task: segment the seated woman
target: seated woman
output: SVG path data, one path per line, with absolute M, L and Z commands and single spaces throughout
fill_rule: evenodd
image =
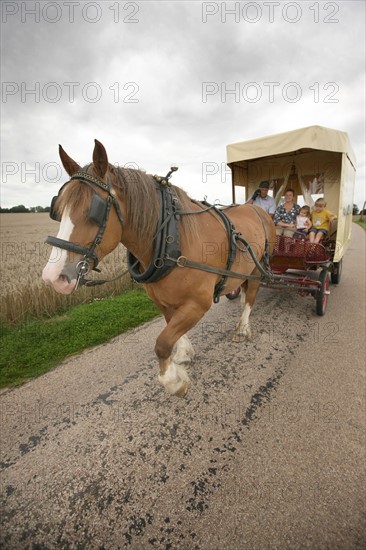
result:
M 273 220 L 275 224 L 276 228 L 276 235 L 282 235 L 292 237 L 296 229 L 296 218 L 299 214 L 300 210 L 300 206 L 294 202 L 295 193 L 293 189 L 288 189 L 285 193 L 285 201 L 283 205 L 277 207 L 274 216 Z

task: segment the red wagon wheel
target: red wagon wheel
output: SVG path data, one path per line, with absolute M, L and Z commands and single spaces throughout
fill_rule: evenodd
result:
M 320 273 L 319 277 L 319 281 L 321 285 L 317 292 L 316 297 L 316 312 L 319 316 L 323 316 L 325 314 L 329 292 L 329 273 L 327 269 L 323 269 Z

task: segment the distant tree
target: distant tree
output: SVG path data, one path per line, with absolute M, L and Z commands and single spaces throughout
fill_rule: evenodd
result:
M 12 207 L 9 211 L 13 213 L 27 213 L 30 211 L 23 205 L 19 205 Z
M 359 209 L 357 205 L 355 204 L 353 204 L 353 215 L 357 215 L 359 213 Z
M 9 213 L 9 209 L 7 208 L 0 207 L 0 213 Z

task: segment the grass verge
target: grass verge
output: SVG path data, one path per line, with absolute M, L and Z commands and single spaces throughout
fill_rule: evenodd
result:
M 362 227 L 366 230 L 366 221 L 364 220 L 360 220 L 356 222 L 354 223 L 356 223 Z
M 77 353 L 89 347 L 104 343 L 117 335 L 137 326 L 159 315 L 159 311 L 143 290 L 134 290 L 125 294 L 73 307 L 58 315 L 46 320 L 35 319 L 16 325 L 2 324 L 0 338 L 0 387 L 15 386 L 48 371 L 70 355 Z

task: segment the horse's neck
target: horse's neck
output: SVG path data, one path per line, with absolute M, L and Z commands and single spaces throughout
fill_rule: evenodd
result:
M 137 258 L 140 260 L 142 267 L 146 269 L 150 262 L 152 257 L 153 251 L 153 242 L 145 242 L 141 241 L 141 238 L 128 227 L 125 226 L 123 232 L 121 242 L 126 248 L 130 252 Z

